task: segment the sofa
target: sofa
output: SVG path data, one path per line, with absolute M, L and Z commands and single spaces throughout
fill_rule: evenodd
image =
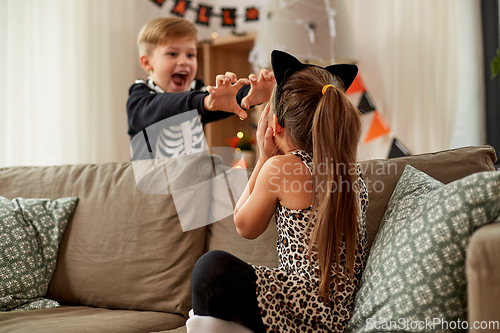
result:
M 46 198 L 79 197 L 79 202 L 70 218 L 60 243 L 56 266 L 49 284 L 46 298 L 57 301 L 61 307 L 46 309 L 0 313 L 0 332 L 76 332 L 138 333 L 143 332 L 185 332 L 185 322 L 191 308 L 190 283 L 191 271 L 198 258 L 209 250 L 224 250 L 254 264 L 277 268 L 276 244 L 277 236 L 275 222 L 272 221 L 267 231 L 255 240 L 242 239 L 236 232 L 231 216 L 210 225 L 186 232 L 182 231 L 172 197 L 167 194 L 157 195 L 143 193 L 137 189 L 131 163 L 106 163 L 102 164 L 68 165 L 41 167 L 9 167 L 0 169 L 0 195 L 10 200 L 17 197 L 30 198 Z M 369 193 L 369 206 L 367 214 L 367 227 L 368 243 L 372 244 L 392 193 L 405 165 L 409 164 L 446 184 L 474 173 L 494 170 L 495 152 L 491 146 L 463 148 L 386 160 L 372 160 L 361 163 Z M 478 229 L 473 235 L 468 246 L 466 263 L 468 304 L 468 321 L 500 320 L 500 296 L 500 218 L 497 221 Z

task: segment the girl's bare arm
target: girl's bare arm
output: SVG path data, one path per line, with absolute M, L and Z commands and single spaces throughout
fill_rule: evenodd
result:
M 234 215 L 234 220 L 239 233 L 244 237 L 251 238 L 255 238 L 261 234 L 266 229 L 275 207 L 278 196 L 276 191 L 273 192 L 271 187 L 272 167 L 268 162 L 271 157 L 277 154 L 277 150 L 272 137 L 272 129 L 267 126 L 267 116 L 269 112 L 269 103 L 262 113 L 259 122 L 257 132 L 257 140 L 259 148 L 260 157 L 247 185 L 235 208 Z M 263 218 L 267 221 L 255 221 L 254 218 Z M 265 222 L 265 226 L 260 224 Z M 262 207 L 263 211 L 259 211 Z M 269 219 L 265 217 L 269 215 Z M 245 207 L 244 211 L 241 210 Z
M 276 165 L 276 158 L 272 158 L 267 160 L 264 164 L 259 166 L 259 172 L 254 172 L 242 196 L 239 201 L 234 213 L 234 220 L 238 233 L 243 237 L 253 239 L 261 235 L 267 228 L 270 220 L 276 208 L 276 204 L 279 199 L 280 182 L 281 176 L 278 171 L 281 169 Z

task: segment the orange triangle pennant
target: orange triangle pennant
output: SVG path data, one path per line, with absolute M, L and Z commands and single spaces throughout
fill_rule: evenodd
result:
M 353 94 L 357 92 L 365 92 L 366 90 L 366 89 L 359 73 L 359 71 L 355 79 L 349 88 L 345 93 L 346 95 L 351 94 Z
M 377 110 L 375 110 L 373 116 L 368 132 L 364 140 L 365 144 L 381 136 L 382 136 L 386 135 L 390 133 L 390 128 Z

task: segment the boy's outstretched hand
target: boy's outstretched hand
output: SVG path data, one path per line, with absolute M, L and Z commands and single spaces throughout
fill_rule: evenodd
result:
M 250 74 L 249 77 L 251 88 L 247 96 L 243 98 L 241 104 L 244 109 L 249 109 L 250 106 L 257 105 L 267 101 L 271 98 L 272 90 L 276 82 L 273 72 L 269 72 L 269 71 L 265 69 L 261 69 L 258 77 L 254 74 Z
M 238 80 L 235 74 L 227 71 L 225 75 L 216 75 L 216 86 L 207 86 L 207 90 L 210 94 L 204 98 L 204 110 L 213 111 L 219 110 L 234 113 L 244 120 L 247 116 L 247 113 L 238 105 L 236 95 L 241 87 L 246 84 L 250 84 L 250 80 L 245 78 Z

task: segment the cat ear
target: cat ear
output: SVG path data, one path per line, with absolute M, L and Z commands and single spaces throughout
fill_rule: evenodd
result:
M 277 85 L 279 89 L 285 81 L 295 72 L 311 65 L 302 63 L 295 57 L 285 52 L 277 50 L 273 50 L 271 54 L 271 62 Z M 346 91 L 348 89 L 354 80 L 358 72 L 358 69 L 356 65 L 348 64 L 337 64 L 324 67 L 330 73 L 338 77 L 343 81 L 345 89 Z
M 273 50 L 271 54 L 271 62 L 273 70 L 277 85 L 279 87 L 294 73 L 299 70 L 303 68 L 307 67 L 307 65 L 302 63 L 295 57 L 285 52 L 277 50 Z
M 338 77 L 343 81 L 346 92 L 349 87 L 350 87 L 356 76 L 358 72 L 358 69 L 356 65 L 348 64 L 334 64 L 336 65 L 331 65 L 324 68 L 325 69 L 332 74 Z

